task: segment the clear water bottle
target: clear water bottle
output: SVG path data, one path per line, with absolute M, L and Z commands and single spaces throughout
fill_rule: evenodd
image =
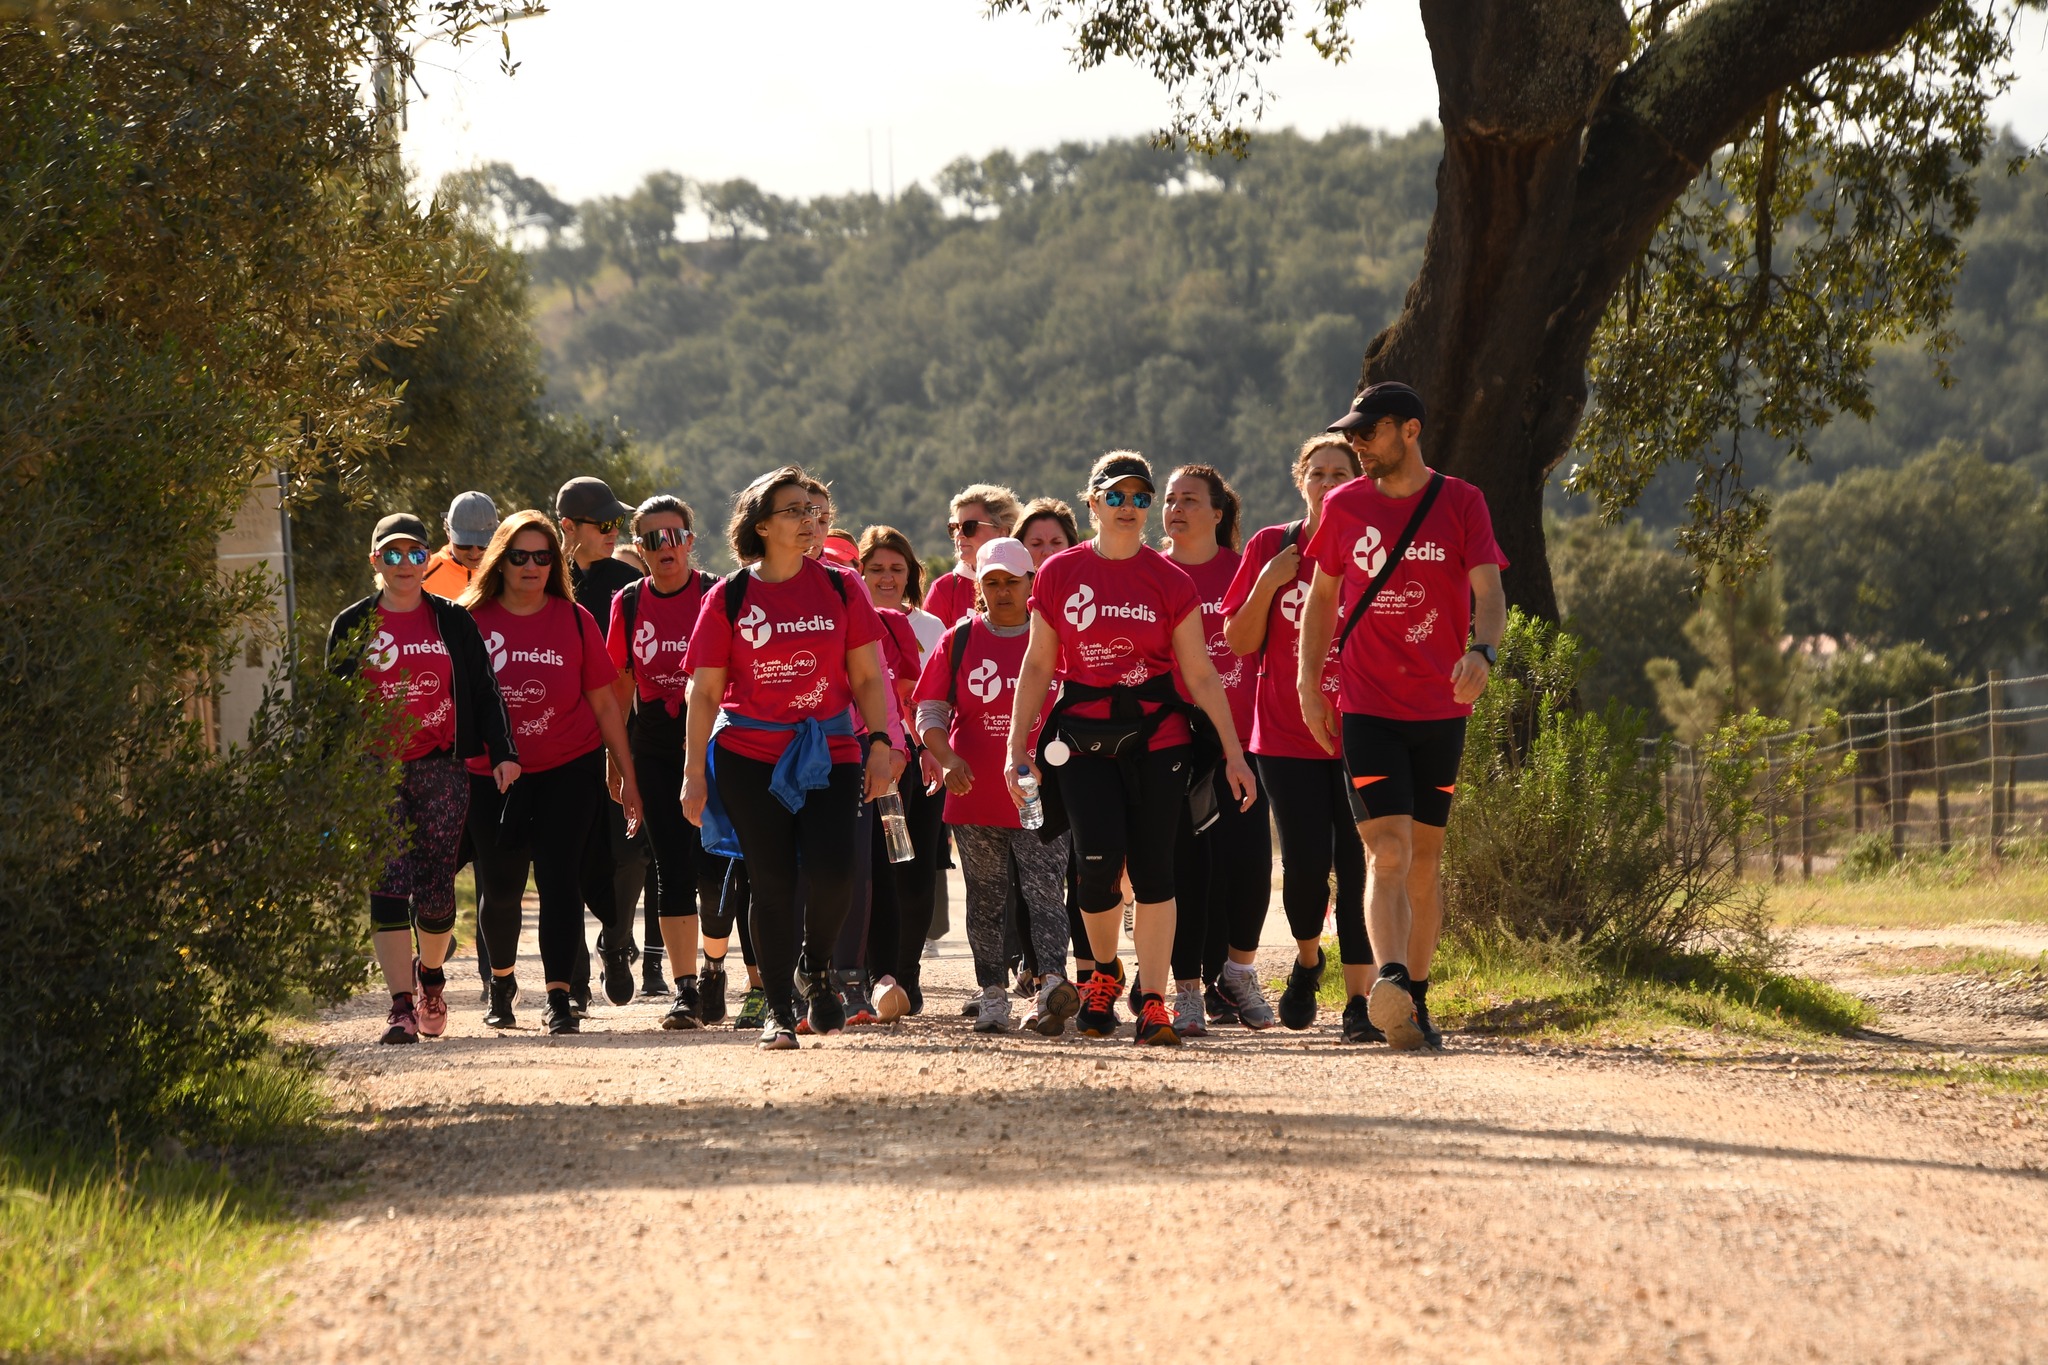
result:
M 913 860 L 916 855 L 908 828 L 905 810 L 898 789 L 893 788 L 876 800 L 877 812 L 882 824 L 888 856 L 891 863 L 903 863 Z
M 1025 799 L 1019 811 L 1021 824 L 1024 829 L 1037 830 L 1044 826 L 1044 810 L 1039 781 L 1028 764 L 1019 764 L 1016 768 L 1016 782 Z

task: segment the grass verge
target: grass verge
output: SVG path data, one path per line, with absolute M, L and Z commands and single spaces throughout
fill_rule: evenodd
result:
M 1443 1027 L 1466 1033 L 1579 1041 L 1626 1041 L 1678 1027 L 1779 1041 L 1812 1041 L 1839 1036 L 1873 1021 L 1876 1013 L 1865 1001 L 1815 980 L 1750 967 L 1710 954 L 1674 955 L 1650 969 L 1624 974 L 1602 965 L 1572 944 L 1499 939 L 1446 943 L 1431 969 L 1431 1012 Z M 1342 1008 L 1342 977 L 1334 970 L 1325 975 L 1322 1001 Z M 1335 943 L 1327 948 L 1334 964 Z
M 1997 863 L 1973 852 L 1948 856 L 1915 856 L 1887 866 L 1873 875 L 1855 876 L 1838 874 L 1808 882 L 1792 880 L 1769 887 L 1769 909 L 1779 924 L 1889 928 L 1936 927 L 1982 922 L 2001 922 L 2048 925 L 2048 862 L 2028 851 L 2018 851 Z
M 1874 975 L 1893 976 L 1936 974 L 1953 974 L 1995 977 L 2014 973 L 2048 975 L 2048 952 L 2032 956 L 2003 949 L 1942 945 L 1905 948 L 1884 946 L 1864 954 L 1858 965 Z
M 1972 1061 L 1947 1065 L 1920 1067 L 1888 1073 L 1884 1078 L 1889 1083 L 1916 1089 L 1967 1089 L 1994 1094 L 2026 1098 L 2048 1098 L 2048 1067 L 2039 1064 L 1996 1061 Z
M 295 1247 L 298 1215 L 277 1166 L 297 1144 L 314 1135 L 326 1101 L 305 1069 L 273 1061 L 241 1067 L 185 1098 L 187 1114 L 209 1143 L 191 1149 L 167 1139 L 146 1152 L 82 1151 L 74 1144 L 0 1132 L 0 1360 L 27 1362 L 221 1360 L 257 1335 L 275 1306 L 269 1277 Z

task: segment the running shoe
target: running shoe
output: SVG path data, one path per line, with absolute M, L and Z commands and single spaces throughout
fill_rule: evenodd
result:
M 1115 1004 L 1122 988 L 1124 972 L 1120 960 L 1107 969 L 1098 965 L 1088 982 L 1080 987 L 1081 1005 L 1076 1018 L 1077 1029 L 1082 1036 L 1100 1038 L 1113 1036 L 1119 1025 Z
M 408 994 L 392 996 L 392 1003 L 387 1016 L 387 1028 L 379 1041 L 385 1044 L 409 1044 L 417 1042 L 420 1028 L 412 996 Z
M 1125 902 L 1122 906 L 1122 930 L 1125 935 L 1133 935 L 1135 931 L 1135 902 Z
M 802 1024 L 808 1025 L 808 1032 L 818 1036 L 830 1036 L 844 1032 L 847 1021 L 845 1006 L 833 986 L 830 972 L 809 973 L 805 980 L 808 1008 Z
M 1444 1049 L 1444 1040 L 1442 1032 L 1432 1023 L 1428 1010 L 1426 999 L 1417 999 L 1416 1004 L 1416 1023 L 1423 1037 L 1425 1047 L 1431 1050 L 1440 1051 Z
M 1235 1026 L 1242 1022 L 1237 1011 L 1219 989 L 1217 985 L 1212 983 L 1205 989 L 1203 997 L 1205 1012 L 1211 1025 L 1215 1027 Z
M 797 1036 L 797 1020 L 793 1005 L 778 1006 L 770 1009 L 763 999 L 763 1011 L 766 1017 L 762 1025 L 758 1046 L 763 1050 L 797 1050 L 800 1046 Z M 757 988 L 749 997 L 761 993 Z
M 1418 1025 L 1414 999 L 1403 983 L 1382 975 L 1374 981 L 1367 999 L 1369 1020 L 1385 1034 L 1389 1045 L 1396 1050 L 1408 1051 L 1423 1048 L 1426 1039 Z
M 834 973 L 844 1006 L 848 1026 L 858 1026 L 871 1024 L 877 1021 L 878 1014 L 868 996 L 863 972 L 856 970 Z
M 1301 1031 L 1313 1026 L 1318 1012 L 1317 996 L 1326 965 L 1326 953 L 1319 946 L 1316 964 L 1312 967 L 1302 966 L 1298 960 L 1291 970 L 1278 1007 L 1278 1020 L 1290 1030 Z
M 608 947 L 603 951 L 603 981 L 606 998 L 615 1006 L 625 1005 L 634 998 L 635 986 L 632 978 L 633 950 L 629 944 L 616 949 Z
M 489 1009 L 484 1018 L 485 1026 L 496 1029 L 509 1029 L 517 1026 L 513 1008 L 518 992 L 516 976 L 509 973 L 501 976 L 494 975 L 489 985 Z
M 1204 1037 L 1208 1033 L 1201 988 L 1193 984 L 1177 988 L 1172 1021 L 1173 1031 L 1181 1039 Z
M 1000 1034 L 1008 1032 L 1010 1027 L 1011 1003 L 1009 996 L 998 988 L 992 993 L 985 993 L 981 998 L 981 1007 L 977 1014 L 972 1031 L 979 1034 Z
M 662 997 L 671 995 L 671 989 L 664 976 L 662 953 L 650 951 L 643 955 L 641 963 L 642 977 L 640 994 L 644 997 Z
M 760 986 L 751 986 L 745 995 L 739 1012 L 734 1021 L 735 1030 L 749 1030 L 763 1027 L 767 1009 L 766 993 Z M 791 1026 L 793 1031 L 794 1023 L 792 1019 Z
M 412 999 L 419 1002 L 413 1010 L 420 1019 L 420 1037 L 425 1038 L 439 1038 L 449 1025 L 449 984 L 444 977 L 430 985 L 420 979 L 420 960 L 412 959 Z
M 1024 1028 L 1046 1037 L 1057 1038 L 1063 1034 L 1067 1020 L 1073 1017 L 1081 1007 L 1081 993 L 1073 984 L 1056 975 L 1047 974 L 1034 1006 L 1024 1021 Z
M 580 1033 L 580 1019 L 575 1012 L 570 992 L 560 988 L 548 990 L 547 1002 L 543 1017 L 543 1025 L 549 1035 L 565 1035 Z
M 909 1008 L 907 1012 L 909 1016 L 915 1017 L 923 1013 L 925 1004 L 920 981 L 912 980 L 901 983 L 901 987 L 909 997 Z
M 664 1030 L 677 1031 L 693 1031 L 703 1027 L 699 990 L 696 983 L 686 979 L 679 980 L 674 989 L 672 1002 L 669 1009 L 662 1018 L 661 1025 Z
M 1166 1010 L 1162 996 L 1155 994 L 1148 994 L 1143 998 L 1134 1039 L 1135 1044 L 1142 1046 L 1179 1046 L 1181 1040 Z
M 587 1017 L 591 999 L 591 991 L 587 981 L 570 989 L 570 1006 L 578 1019 Z
M 964 1017 L 973 1018 L 977 1017 L 981 1006 L 981 997 L 975 996 L 966 1001 L 962 1006 L 960 1012 Z
M 1236 972 L 1227 966 L 1219 977 L 1215 990 L 1242 1026 L 1255 1031 L 1270 1028 L 1276 1023 L 1275 1013 L 1259 986 L 1256 974 L 1250 971 Z
M 1342 1014 L 1341 1039 L 1348 1043 L 1386 1043 L 1386 1036 L 1371 1020 L 1369 1016 L 1367 996 L 1351 996 Z
M 1140 980 L 1134 976 L 1129 983 L 1129 989 L 1127 993 L 1127 1003 L 1134 1016 L 1140 1012 L 1142 1003 L 1141 999 Z
M 939 943 L 938 939 L 927 939 L 922 955 L 925 959 L 936 959 L 940 956 Z
M 885 1024 L 892 1023 L 908 1014 L 911 1002 L 908 994 L 896 981 L 894 977 L 885 975 L 875 983 L 873 1005 L 877 1021 Z
M 1018 998 L 1027 999 L 1034 998 L 1038 990 L 1038 981 L 1033 975 L 1020 969 L 1016 976 L 1014 988 Z
M 722 959 L 715 960 L 705 957 L 699 976 L 700 1018 L 707 1027 L 724 1021 L 727 1011 L 727 979 Z

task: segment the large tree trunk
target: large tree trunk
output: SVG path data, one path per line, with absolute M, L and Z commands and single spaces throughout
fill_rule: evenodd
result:
M 1542 493 L 1552 471 L 1568 454 L 1586 404 L 1586 361 L 1605 307 L 1675 201 L 1773 93 L 1827 60 L 1887 51 L 1936 6 L 1937 0 L 1721 0 L 1650 44 L 1624 71 L 1631 44 L 1624 12 L 1617 0 L 1423 0 L 1422 12 L 1433 55 L 1445 142 L 1435 211 L 1420 271 L 1399 317 L 1368 346 L 1360 384 L 1400 378 L 1422 392 L 1430 413 L 1423 440 L 1429 463 L 1475 484 L 1486 494 L 1500 544 L 1513 564 L 1504 579 L 1510 604 L 1555 620 L 1557 605 L 1542 534 Z

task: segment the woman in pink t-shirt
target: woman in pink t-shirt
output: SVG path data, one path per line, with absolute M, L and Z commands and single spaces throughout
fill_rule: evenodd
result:
M 1296 680 L 1300 620 L 1315 564 L 1303 552 L 1321 524 L 1325 496 L 1358 476 L 1359 460 L 1342 434 L 1324 433 L 1305 442 L 1294 458 L 1292 476 L 1305 506 L 1303 519 L 1262 529 L 1252 537 L 1225 600 L 1226 637 L 1232 649 L 1256 665 L 1258 676 L 1251 744 L 1264 792 L 1269 796 L 1281 846 L 1283 907 L 1297 945 L 1297 959 L 1279 1003 L 1279 1021 L 1290 1029 L 1303 1030 L 1314 1024 L 1325 963 L 1321 944 L 1334 869 L 1336 927 L 1348 998 L 1368 989 L 1375 967 L 1364 923 L 1365 867 L 1363 846 L 1350 810 L 1343 763 L 1313 739 L 1302 719 Z M 1335 703 L 1340 678 L 1333 649 L 1323 672 L 1324 693 Z M 1346 1029 L 1346 1041 L 1371 1041 L 1364 1031 Z
M 1184 818 L 1176 842 L 1176 885 L 1187 889 L 1180 898 L 1173 955 L 1175 1031 L 1185 1037 L 1206 1034 L 1205 985 L 1218 1009 L 1219 1022 L 1238 1022 L 1256 1031 L 1273 1025 L 1273 1014 L 1258 985 L 1253 967 L 1271 893 L 1271 848 L 1268 803 L 1263 789 L 1250 807 L 1241 810 L 1218 789 L 1218 819 L 1200 834 Z M 1169 558 L 1193 579 L 1199 592 L 1206 647 L 1230 700 L 1232 717 L 1242 737 L 1252 732 L 1255 671 L 1231 650 L 1224 637 L 1224 601 L 1241 559 L 1237 546 L 1242 502 L 1218 470 L 1199 464 L 1179 467 L 1169 477 L 1162 523 L 1170 538 Z
M 1010 727 L 1005 776 L 1020 807 L 1019 771 L 1046 780 L 1029 749 L 1044 687 L 1057 678 L 1062 694 L 1038 750 L 1056 777 L 1080 862 L 1080 902 L 1098 966 L 1083 987 L 1078 1027 L 1087 1036 L 1107 1036 L 1117 1027 L 1113 1008 L 1124 976 L 1117 958 L 1121 877 L 1127 870 L 1136 902 L 1134 936 L 1139 960 L 1140 1014 L 1135 1041 L 1152 1046 L 1179 1043 L 1164 1003 L 1176 916 L 1173 846 L 1195 759 L 1187 705 L 1175 687 L 1174 670 L 1217 734 L 1231 794 L 1243 808 L 1253 804 L 1257 787 L 1241 749 L 1227 696 L 1209 658 L 1196 587 L 1187 574 L 1143 543 L 1146 514 L 1155 493 L 1151 468 L 1141 455 L 1117 450 L 1096 461 L 1085 494 L 1096 528 L 1095 539 L 1050 557 L 1039 568 L 1031 597 L 1032 628 Z
M 581 1022 L 570 996 L 576 956 L 585 953 L 579 873 L 587 841 L 605 798 L 605 753 L 608 749 L 621 777 L 620 800 L 631 828 L 642 816 L 636 774 L 601 628 L 571 594 L 562 544 L 552 519 L 537 510 L 516 513 L 500 525 L 460 602 L 475 619 L 492 662 L 520 750 L 522 776 L 501 794 L 478 759 L 471 759 L 469 828 L 475 854 L 481 932 L 493 970 L 487 1026 L 512 1027 L 522 896 L 531 870 L 539 901 L 538 930 L 547 994 L 543 1024 L 550 1034 L 577 1033 Z

